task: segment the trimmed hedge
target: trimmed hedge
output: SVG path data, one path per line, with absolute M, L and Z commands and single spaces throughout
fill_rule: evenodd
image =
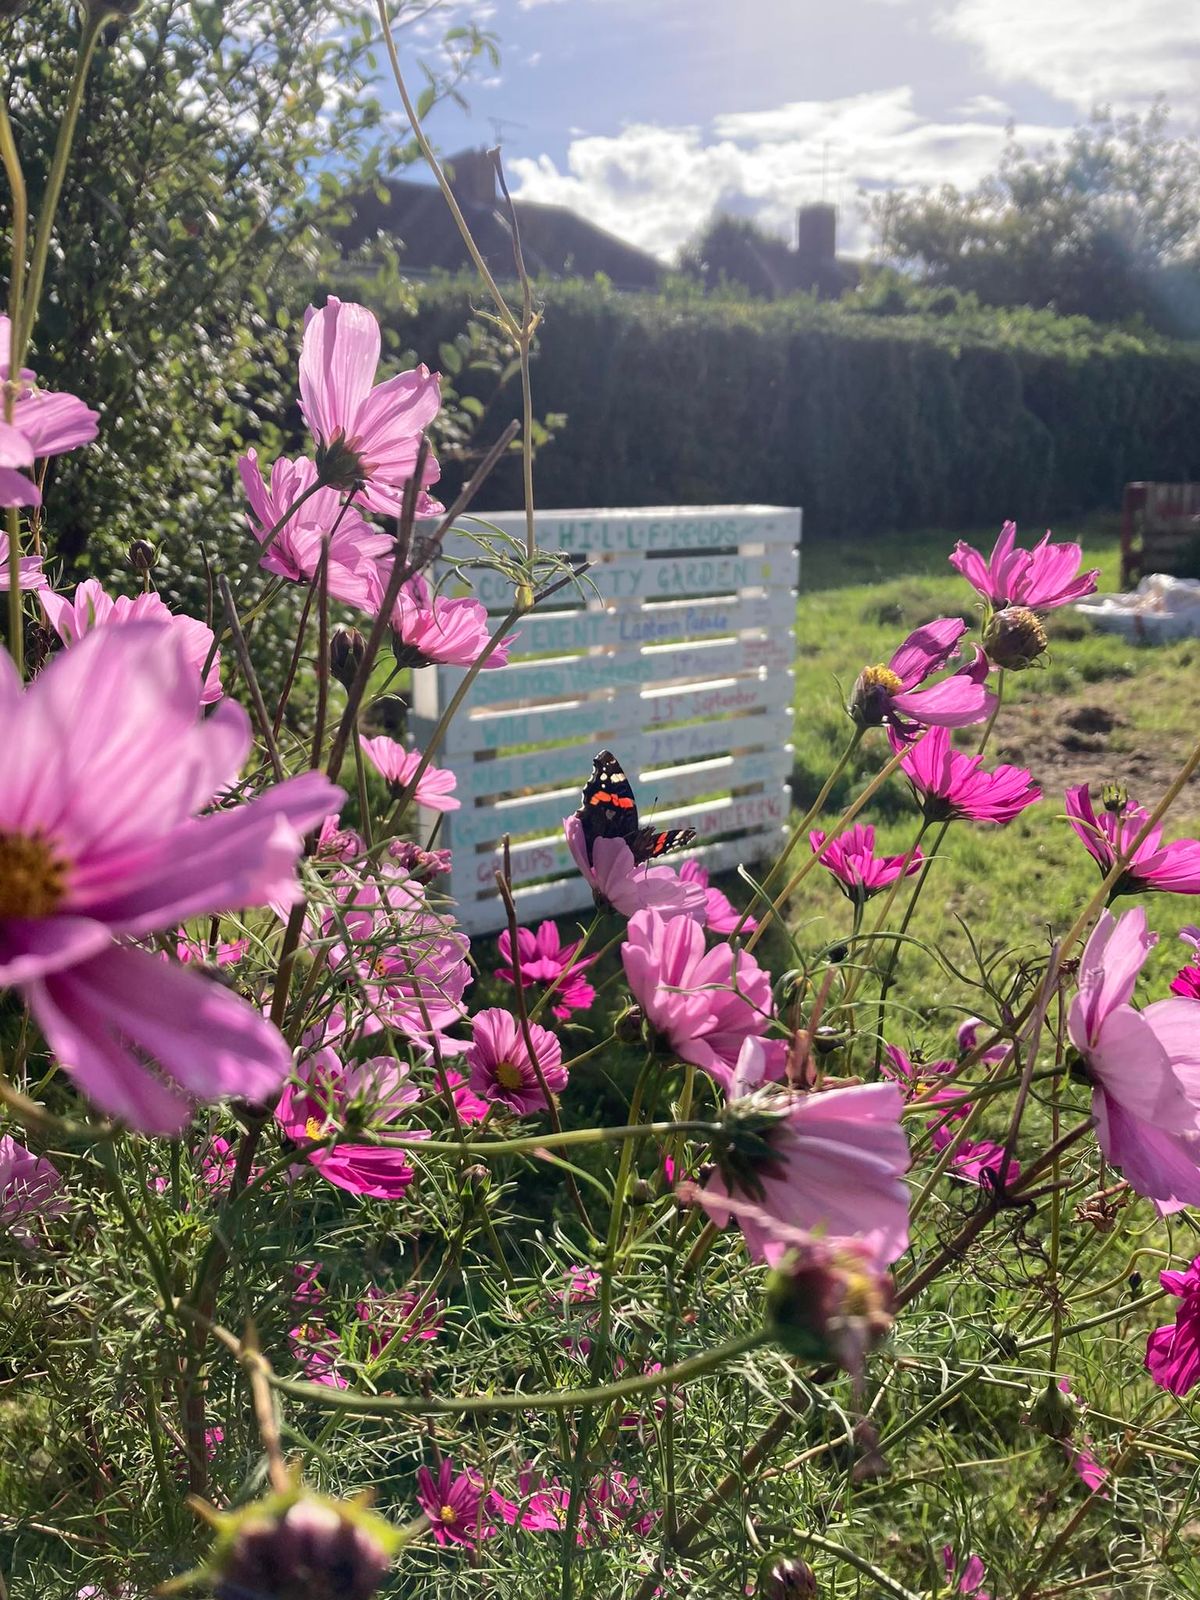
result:
M 567 424 L 538 457 L 538 502 L 545 507 L 759 501 L 803 506 L 807 537 L 934 526 L 982 526 L 1010 516 L 1031 525 L 1117 505 L 1125 480 L 1182 478 L 1200 473 L 1200 348 L 1034 312 L 978 311 L 947 316 L 880 317 L 840 304 L 799 299 L 765 305 L 685 294 L 619 295 L 600 281 L 538 285 L 546 314 L 534 373 L 536 413 L 566 412 Z M 461 280 L 444 280 L 421 285 L 416 313 L 385 313 L 399 338 L 435 368 L 442 343 L 455 339 L 479 293 Z M 520 491 L 516 465 L 506 463 L 483 492 L 480 509 L 517 505 Z M 487 438 L 518 410 L 515 393 L 490 408 Z M 459 480 L 449 469 L 443 481 L 451 492 Z

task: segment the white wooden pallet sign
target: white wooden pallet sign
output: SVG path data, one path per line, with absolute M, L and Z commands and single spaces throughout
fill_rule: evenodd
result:
M 506 921 L 494 877 L 507 833 L 515 898 L 521 923 L 590 908 L 592 895 L 568 853 L 562 831 L 599 748 L 612 747 L 634 784 L 644 819 L 663 826 L 691 825 L 699 845 L 689 852 L 715 873 L 768 858 L 778 845 L 789 813 L 795 608 L 802 512 L 765 505 L 537 512 L 538 547 L 586 556 L 591 565 L 582 586 L 565 587 L 522 623 L 507 667 L 480 672 L 452 723 L 435 761 L 455 771 L 462 809 L 442 817 L 436 843 L 453 851 L 453 870 L 440 884 L 458 904 L 458 919 L 471 934 L 497 931 Z M 435 666 L 414 673 L 411 729 L 420 747 L 465 676 L 462 669 Z M 499 618 L 511 603 L 511 588 L 494 573 L 477 574 L 472 591 Z M 524 540 L 525 514 L 512 511 L 480 520 Z M 469 538 L 451 534 L 446 557 L 466 559 L 478 553 Z M 438 817 L 421 812 L 422 835 L 427 838 Z

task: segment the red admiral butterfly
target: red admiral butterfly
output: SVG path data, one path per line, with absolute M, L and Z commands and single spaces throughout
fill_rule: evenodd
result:
M 674 850 L 688 847 L 695 840 L 695 830 L 691 828 L 660 830 L 640 827 L 637 805 L 632 788 L 615 756 L 609 750 L 603 750 L 595 756 L 592 773 L 582 792 L 581 805 L 575 815 L 582 826 L 589 864 L 592 860 L 594 841 L 604 838 L 620 838 L 628 844 L 636 864 L 643 864 Z

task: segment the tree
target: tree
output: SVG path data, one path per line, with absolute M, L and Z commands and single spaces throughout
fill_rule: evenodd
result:
M 1161 101 L 1142 117 L 1099 110 L 1062 145 L 1029 152 L 1011 134 L 996 172 L 967 192 L 947 184 L 939 190 L 889 194 L 870 201 L 868 212 L 878 231 L 880 256 L 889 264 L 917 272 L 928 282 L 973 292 L 987 304 L 1041 306 L 1110 322 L 1141 316 L 1161 331 L 1200 335 L 1200 140 L 1169 136 L 1167 107 Z
M 686 276 L 699 280 L 708 289 L 716 289 L 725 284 L 738 284 L 754 296 L 775 298 L 795 291 L 794 261 L 785 240 L 769 232 L 753 220 L 717 211 L 707 222 L 693 241 L 684 247 L 680 259 L 680 269 Z
M 242 534 L 242 499 L 230 493 L 230 461 L 243 440 L 276 442 L 291 400 L 295 324 L 323 271 L 337 258 L 329 239 L 350 190 L 378 183 L 415 158 L 415 145 L 388 122 L 372 91 L 375 31 L 360 7 L 333 0 L 155 0 L 106 29 L 87 81 L 70 173 L 57 215 L 32 364 L 48 385 L 80 394 L 103 413 L 99 442 L 66 463 L 50 503 L 57 551 L 102 568 L 149 524 L 167 535 L 167 557 L 187 567 L 196 532 Z M 0 67 L 35 217 L 73 77 L 83 15 L 65 27 L 61 0 L 35 0 L 19 16 L 0 19 Z M 446 33 L 439 76 L 428 74 L 421 111 L 458 85 L 480 57 L 495 52 L 489 35 L 461 26 Z M 0 208 L 1 252 L 9 249 L 8 214 Z

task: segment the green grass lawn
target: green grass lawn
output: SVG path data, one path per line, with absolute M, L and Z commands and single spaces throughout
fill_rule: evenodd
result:
M 1198 735 L 1194 674 L 1200 662 L 1200 640 L 1148 647 L 1097 631 L 1067 608 L 1047 617 L 1050 647 L 1045 665 L 1008 677 L 1006 695 L 989 748 L 989 757 L 1028 767 L 1043 790 L 1044 800 L 1003 830 L 959 822 L 949 830 L 924 892 L 912 932 L 962 958 L 970 952 L 963 921 L 985 951 L 1045 945 L 1048 929 L 1063 931 L 1095 886 L 1097 870 L 1063 816 L 1063 789 L 1079 781 L 1126 783 L 1130 797 L 1152 807 Z M 977 630 L 981 612 L 974 592 L 947 563 L 956 535 L 938 530 L 920 535 L 811 545 L 804 552 L 796 623 L 794 792 L 796 807 L 806 810 L 851 733 L 843 704 L 861 666 L 887 660 L 909 630 L 940 615 L 961 615 Z M 827 874 L 817 871 L 808 877 L 791 909 L 791 921 L 809 948 L 849 927 L 849 907 Z M 893 777 L 862 816 L 877 827 L 877 844 L 903 853 L 912 842 L 917 816 L 905 782 Z M 902 957 L 902 992 L 920 1018 L 930 1018 L 953 984 L 920 950 L 910 946 Z M 1150 904 L 1151 920 L 1163 936 L 1149 973 L 1160 980 L 1187 952 L 1173 937 L 1178 927 L 1197 918 L 1194 900 L 1163 896 Z M 1101 567 L 1101 590 L 1116 588 L 1119 552 L 1115 523 L 1102 521 L 1054 530 L 1083 544 L 1087 564 Z M 882 732 L 869 735 L 832 799 L 824 825 L 849 802 L 889 753 Z M 1179 801 L 1166 835 L 1190 834 L 1200 818 L 1200 791 L 1193 785 Z M 963 729 L 956 742 L 967 751 L 977 747 L 981 729 Z M 990 529 L 968 540 L 988 552 L 995 533 Z

